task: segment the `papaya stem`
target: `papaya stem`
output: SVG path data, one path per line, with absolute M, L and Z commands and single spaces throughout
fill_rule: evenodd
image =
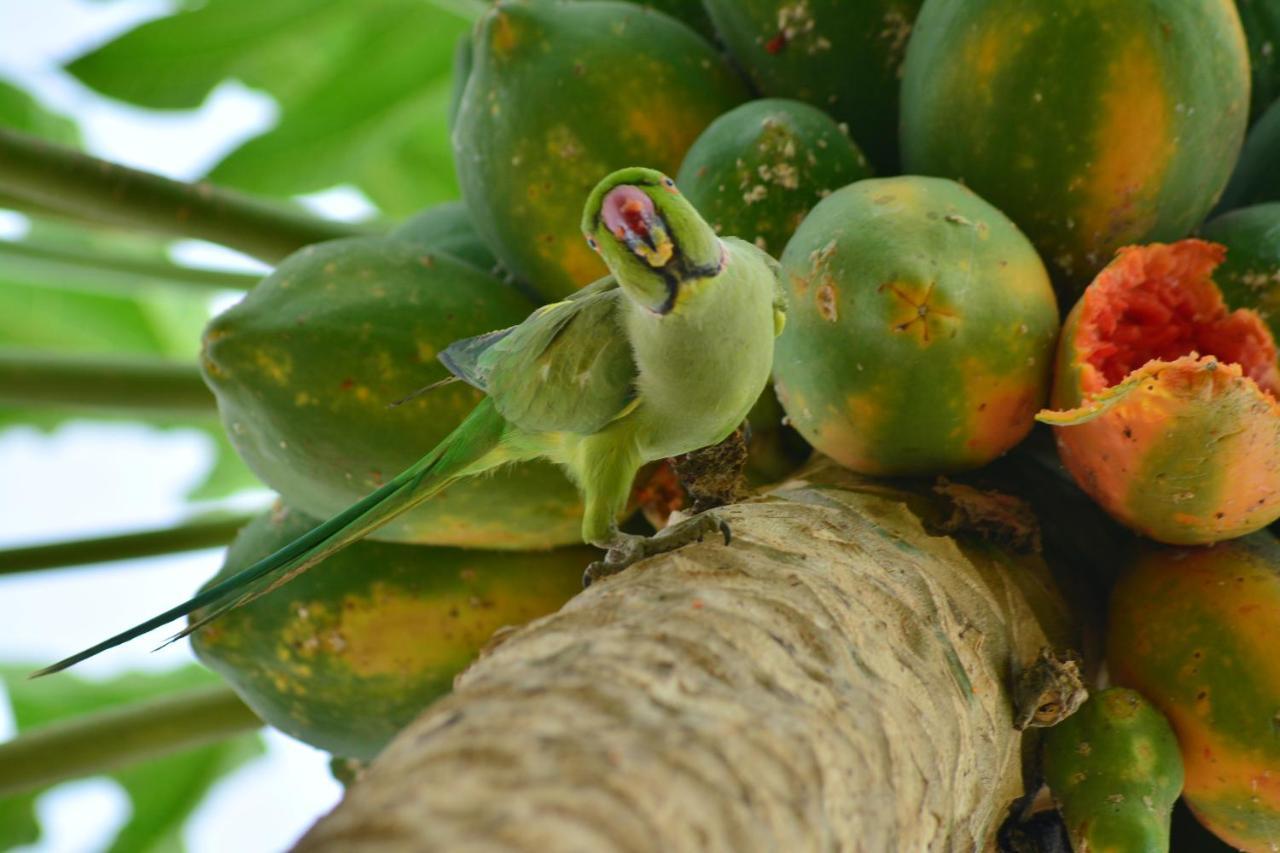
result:
M 228 687 L 215 685 L 94 713 L 36 728 L 0 745 L 0 797 L 37 790 L 62 781 L 102 773 L 189 748 L 216 742 L 259 728 L 263 723 Z
M 215 412 L 215 402 L 195 366 L 156 360 L 90 356 L 67 356 L 8 349 L 0 351 L 0 405 L 27 406 L 47 406 L 62 409 L 89 409 L 134 414 L 209 414 Z
M 16 199 L 38 211 L 52 210 L 104 225 L 139 229 L 167 235 L 205 239 L 274 264 L 306 244 L 368 232 L 359 226 L 322 219 L 298 210 L 202 182 L 184 183 L 107 161 L 12 130 L 0 129 L 0 194 Z
M 249 522 L 253 515 L 220 515 L 190 519 L 175 525 L 108 536 L 43 543 L 0 550 L 0 575 L 148 557 L 227 545 L 240 528 Z
M 191 268 L 161 260 L 128 257 L 115 253 L 78 250 L 44 245 L 34 242 L 0 241 L 0 262 L 10 271 L 19 268 L 35 269 L 43 279 L 64 283 L 87 282 L 109 284 L 117 282 L 130 287 L 144 282 L 185 287 L 198 287 L 247 291 L 260 280 L 260 276 L 248 274 Z

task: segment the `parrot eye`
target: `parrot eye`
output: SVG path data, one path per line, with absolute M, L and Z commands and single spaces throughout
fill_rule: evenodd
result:
M 663 181 L 664 186 L 669 190 L 676 191 L 676 184 L 672 179 L 668 178 L 664 178 Z
M 586 241 L 589 247 L 594 251 L 598 251 L 598 245 L 595 239 L 591 236 L 587 236 Z

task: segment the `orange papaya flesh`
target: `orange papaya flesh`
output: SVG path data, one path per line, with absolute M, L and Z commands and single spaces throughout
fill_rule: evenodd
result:
M 1208 547 L 1180 548 L 1141 543 L 1111 594 L 1107 647 L 1108 666 L 1113 681 L 1139 691 L 1167 716 L 1178 739 L 1185 767 L 1184 799 L 1201 822 L 1222 839 L 1242 850 L 1274 853 L 1280 843 L 1280 660 L 1273 645 L 1280 632 L 1280 542 L 1266 530 L 1246 537 Z
M 1211 274 L 1224 257 L 1223 247 L 1198 240 L 1126 248 L 1094 281 L 1068 317 L 1059 347 L 1051 409 L 1037 417 L 1055 426 L 1061 459 L 1079 485 L 1116 519 L 1146 536 L 1173 544 L 1204 544 L 1249 533 L 1280 517 L 1280 375 L 1272 333 L 1254 310 L 1229 311 Z
M 232 611 L 192 634 L 192 648 L 203 663 L 219 673 L 265 721 L 293 737 L 344 757 L 369 760 L 430 702 L 448 692 L 454 679 L 503 626 L 518 625 L 555 610 L 581 589 L 581 570 L 598 552 L 581 546 L 534 554 L 429 547 L 362 540 L 324 560 L 283 587 Z M 317 520 L 280 505 L 241 529 L 214 581 L 222 580 L 288 543 L 317 524 Z

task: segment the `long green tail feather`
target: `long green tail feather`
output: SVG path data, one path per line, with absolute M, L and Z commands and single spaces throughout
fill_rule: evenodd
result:
M 498 449 L 506 424 L 494 408 L 491 400 L 483 400 L 469 417 L 427 455 L 392 480 L 342 512 L 272 554 L 176 606 L 114 636 L 31 674 L 33 678 L 55 673 L 205 607 L 214 607 L 165 643 L 173 642 L 222 614 L 275 589 L 388 521 L 431 497 L 459 477 L 484 469 L 484 459 Z M 506 459 L 495 458 L 493 464 L 501 464 Z

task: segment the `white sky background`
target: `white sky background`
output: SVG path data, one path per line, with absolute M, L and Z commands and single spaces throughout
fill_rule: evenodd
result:
M 276 111 L 271 99 L 235 83 L 222 84 L 197 112 L 157 113 L 115 104 L 94 94 L 62 71 L 58 65 L 142 21 L 166 13 L 173 5 L 167 0 L 0 0 L 0 77 L 30 90 L 48 107 L 78 118 L 90 153 L 181 179 L 195 179 L 240 141 L 272 125 Z M 194 431 L 154 431 L 143 426 L 76 422 L 49 434 L 19 427 L 0 433 L 0 547 L 79 535 L 114 532 L 172 522 L 191 511 L 182 495 L 199 481 L 213 457 L 206 438 Z M 184 599 L 219 568 L 221 551 L 205 552 L 0 578 L 0 661 L 51 662 Z M 195 853 L 274 851 L 287 848 L 341 793 L 327 770 L 327 755 L 273 732 L 267 735 L 269 754 L 223 779 L 188 824 L 184 840 Z M 101 778 L 58 786 L 38 802 L 47 835 L 40 844 L 24 851 L 80 853 L 95 850 L 127 817 L 127 799 L 114 783 Z M 185 641 L 153 654 L 146 637 L 78 667 L 82 676 L 107 677 L 129 669 L 165 670 L 194 661 Z M 332 216 L 355 219 L 372 209 L 357 191 L 341 188 L 309 198 L 310 205 Z M 186 240 L 174 254 L 186 263 L 262 269 L 247 259 L 209 245 Z M 24 229 L 20 217 L 2 217 L 0 236 L 14 237 Z M 7 702 L 0 702 L 0 740 L 14 734 Z

